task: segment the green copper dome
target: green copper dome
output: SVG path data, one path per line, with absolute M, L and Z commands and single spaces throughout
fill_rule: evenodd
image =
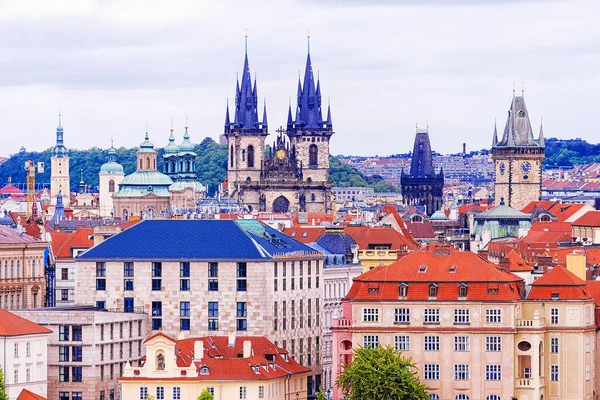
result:
M 119 185 L 119 191 L 114 194 L 113 197 L 143 197 L 151 193 L 159 197 L 171 197 L 168 188 L 174 183 L 169 176 L 154 170 L 144 170 L 142 171 L 137 171 L 129 175 L 127 175 Z
M 155 153 L 154 146 L 149 140 L 149 137 L 148 132 L 146 132 L 145 139 L 140 145 L 140 149 L 139 152 L 148 152 Z
M 165 155 L 176 155 L 179 151 L 179 147 L 174 143 L 175 139 L 173 134 L 173 130 L 171 130 L 171 134 L 169 138 L 169 144 L 164 148 Z
M 184 138 L 183 142 L 179 145 L 179 153 L 182 154 L 187 153 L 191 153 L 195 155 L 194 150 L 194 145 L 190 142 L 189 138 L 190 138 L 188 131 L 188 126 L 186 125 L 185 129 Z
M 124 171 L 122 165 L 115 162 L 109 162 L 102 165 L 100 170 L 100 174 L 124 174 Z

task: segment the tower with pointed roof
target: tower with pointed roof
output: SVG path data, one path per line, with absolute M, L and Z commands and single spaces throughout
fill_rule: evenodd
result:
M 537 140 L 534 136 L 523 92 L 521 96 L 516 96 L 513 89 L 513 95 L 502 137 L 498 138 L 497 130 L 495 126 L 492 142 L 492 155 L 495 165 L 495 193 L 496 205 L 503 201 L 508 206 L 520 210 L 532 201 L 538 201 L 541 197 L 542 175 L 542 163 L 545 157 L 545 144 L 543 130 L 541 126 Z
M 99 174 L 99 212 L 101 217 L 106 218 L 114 217 L 114 207 L 113 194 L 119 190 L 119 184 L 124 180 L 124 171 L 122 165 L 116 162 L 116 150 L 111 140 L 111 147 L 108 152 L 108 162 L 102 165 Z
M 53 153 L 51 159 L 51 205 L 57 205 L 57 196 L 61 193 L 63 197 L 62 202 L 65 206 L 70 206 L 70 186 L 69 163 L 69 158 L 67 150 L 64 145 L 63 134 L 63 128 L 61 124 L 61 115 L 59 112 L 59 122 L 56 131 L 56 144 L 53 149 Z
M 401 180 L 401 186 L 404 203 L 409 206 L 422 206 L 429 217 L 435 212 L 441 209 L 443 197 L 444 176 L 442 171 L 436 173 L 434 170 L 431 147 L 428 129 L 420 129 L 417 127 L 411 163 L 410 173 L 406 174 L 402 171 Z

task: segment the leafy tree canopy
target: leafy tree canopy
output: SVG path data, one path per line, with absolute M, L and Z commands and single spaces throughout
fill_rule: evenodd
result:
M 4 370 L 0 369 L 0 400 L 9 400 L 9 398 L 6 392 L 5 382 L 4 379 L 3 371 Z
M 197 399 L 198 400 L 214 400 L 214 398 L 212 394 L 205 388 L 200 394 Z
M 349 400 L 428 400 L 427 387 L 421 383 L 417 375 L 415 365 L 412 360 L 402 357 L 401 353 L 395 350 L 390 346 L 374 348 L 358 348 L 354 350 L 351 364 L 346 366 L 336 383 Z

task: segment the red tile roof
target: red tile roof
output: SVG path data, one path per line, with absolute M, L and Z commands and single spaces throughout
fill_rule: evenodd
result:
M 578 219 L 572 223 L 572 225 L 577 226 L 581 226 L 600 227 L 600 211 L 588 211 L 588 212 Z
M 19 395 L 16 400 L 47 400 L 46 398 L 32 392 L 26 389 L 23 389 Z
M 459 251 L 450 246 L 437 246 L 434 251 L 418 251 L 410 253 L 391 265 L 377 267 L 355 278 L 352 286 L 346 297 L 351 300 L 368 300 L 372 301 L 391 300 L 398 300 L 398 285 L 405 282 L 408 286 L 408 293 L 407 300 L 429 300 L 428 287 L 433 282 L 438 285 L 438 295 L 436 300 L 458 300 L 458 288 L 460 283 L 468 284 L 468 291 L 467 300 L 476 301 L 505 301 L 520 300 L 519 285 L 523 279 L 513 274 L 503 271 L 492 263 L 471 252 L 465 252 Z
M 586 204 L 563 204 L 558 202 L 550 207 L 549 211 L 557 217 L 559 222 L 564 222 L 572 216 L 583 208 L 587 206 Z
M 36 334 L 52 333 L 52 331 L 31 321 L 21 317 L 6 310 L 0 308 L 0 336 L 16 336 Z
M 72 259 L 72 249 L 85 249 L 93 246 L 94 244 L 93 238 L 89 238 L 93 235 L 94 228 L 77 227 L 75 231 L 71 232 L 68 236 L 56 250 L 53 249 L 54 255 L 59 259 Z M 52 233 L 53 240 L 56 233 Z
M 530 214 L 533 210 L 538 205 L 547 210 L 549 210 L 552 205 L 555 204 L 555 201 L 533 201 L 528 204 L 522 209 L 521 208 L 521 212 L 528 214 Z
M 26 196 L 24 192 L 13 185 L 9 183 L 0 189 L 0 196 L 3 197 L 10 197 L 17 200 L 26 198 Z
M 532 271 L 534 268 L 528 263 L 513 249 L 504 256 L 510 261 L 510 271 L 515 272 Z
M 315 242 L 321 235 L 325 233 L 326 228 L 322 227 L 300 227 L 296 227 L 284 228 L 283 233 L 288 236 L 302 243 L 311 243 Z
M 541 300 L 551 300 L 554 295 L 558 294 L 558 299 L 562 300 L 569 299 L 591 299 L 592 297 L 586 286 L 586 281 L 582 280 L 562 266 L 558 265 L 531 284 L 531 289 L 527 297 L 528 299 Z
M 413 237 L 417 239 L 432 239 L 436 237 L 433 227 L 430 221 L 425 221 L 421 222 L 406 222 L 406 226 L 408 230 Z
M 393 250 L 414 249 L 418 247 L 412 239 L 408 239 L 395 229 L 388 227 L 349 226 L 344 229 L 344 232 L 351 236 L 358 245 L 360 249 L 371 249 L 383 246 L 389 246 L 389 249 Z

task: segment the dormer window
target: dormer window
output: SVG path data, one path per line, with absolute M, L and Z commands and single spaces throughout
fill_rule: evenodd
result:
M 420 265 L 418 271 L 418 273 L 425 273 L 427 270 L 427 266 L 426 264 L 424 265 Z
M 459 286 L 458 291 L 458 295 L 459 299 L 466 300 L 468 291 L 468 285 L 465 283 L 461 283 Z
M 551 295 L 551 299 L 554 300 L 558 300 L 559 298 L 559 293 L 552 293 Z
M 408 291 L 408 284 L 404 283 L 400 283 L 398 287 L 398 297 L 401 298 L 405 299 L 407 297 Z
M 253 367 L 253 370 L 255 374 L 260 374 L 259 365 L 257 365 Z
M 452 264 L 449 269 L 449 273 L 454 273 L 456 272 L 457 266 L 456 264 Z
M 415 223 L 419 223 L 423 222 L 423 218 L 419 215 L 414 215 L 413 217 L 412 215 L 411 222 Z
M 203 375 L 207 375 L 209 374 L 209 370 L 208 366 L 202 366 L 200 369 L 200 374 Z
M 434 283 L 433 283 L 429 285 L 429 297 L 430 299 L 434 299 L 437 298 L 438 292 L 438 285 Z

